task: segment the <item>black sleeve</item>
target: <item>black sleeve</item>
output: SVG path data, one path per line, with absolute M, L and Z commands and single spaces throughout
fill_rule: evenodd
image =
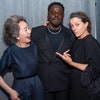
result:
M 93 94 L 98 94 L 99 93 L 100 95 L 99 91 L 100 93 L 100 46 L 98 42 L 94 40 L 90 42 L 92 43 L 90 44 L 88 44 L 86 48 L 87 48 L 86 51 L 86 57 L 87 55 L 86 59 L 88 63 L 88 65 L 84 72 L 82 72 L 81 77 L 81 83 L 83 87 L 87 87 L 90 93 Z

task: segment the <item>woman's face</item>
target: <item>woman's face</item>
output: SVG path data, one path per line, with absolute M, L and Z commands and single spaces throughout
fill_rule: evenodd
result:
M 31 40 L 30 35 L 31 37 L 31 31 L 29 27 L 26 22 L 22 21 L 18 23 L 19 27 L 20 27 L 19 34 L 17 38 L 18 39 L 20 43 L 29 43 Z
M 87 29 L 88 23 L 89 22 L 83 23 L 81 19 L 76 17 L 74 17 L 70 19 L 70 23 L 71 29 L 75 35 L 78 39 L 84 38 L 88 33 Z

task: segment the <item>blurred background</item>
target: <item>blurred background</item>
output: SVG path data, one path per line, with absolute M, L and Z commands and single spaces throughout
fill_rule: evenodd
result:
M 100 0 L 15 0 L 0 0 L 0 59 L 4 51 L 7 47 L 4 43 L 2 39 L 2 34 L 4 21 L 10 16 L 13 15 L 20 15 L 25 17 L 31 28 L 43 24 L 44 21 L 47 20 L 47 12 L 48 6 L 51 2 L 58 1 L 62 3 L 64 5 L 65 9 L 65 13 L 64 20 L 63 22 L 66 27 L 68 27 L 69 19 L 69 17 L 70 13 L 78 11 L 82 11 L 86 13 L 90 18 L 92 23 L 92 30 L 91 34 L 100 42 L 100 27 L 99 29 L 100 23 L 100 18 L 99 20 L 100 12 Z M 6 82 L 10 85 L 11 85 L 13 80 L 12 73 L 8 73 L 4 78 Z M 8 100 L 7 97 L 6 93 L 0 88 L 0 100 Z

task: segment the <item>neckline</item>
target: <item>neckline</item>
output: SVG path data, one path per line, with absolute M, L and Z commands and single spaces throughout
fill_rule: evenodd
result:
M 91 35 L 89 34 L 84 37 L 79 39 L 77 38 L 79 40 L 83 40 L 89 36 Z
M 60 29 L 56 32 L 51 31 L 49 27 L 47 27 L 48 31 L 52 34 L 59 34 L 60 33 L 62 28 L 60 26 Z
M 31 47 L 30 46 L 30 44 L 24 47 L 23 47 L 20 45 L 16 44 L 17 47 L 23 49 Z

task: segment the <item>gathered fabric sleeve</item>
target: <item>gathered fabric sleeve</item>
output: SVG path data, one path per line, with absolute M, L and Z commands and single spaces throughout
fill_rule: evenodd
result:
M 11 69 L 11 65 L 10 67 L 11 63 L 11 56 L 9 51 L 7 50 L 5 50 L 0 60 L 0 74 L 2 77 L 9 71 L 10 73 Z
M 89 93 L 92 95 L 96 95 L 94 94 L 100 95 L 100 47 L 99 43 L 95 40 L 93 40 L 93 43 L 91 40 L 91 44 L 87 44 L 86 50 L 85 53 L 86 51 L 85 57 L 86 55 L 86 61 L 88 64 L 87 69 L 86 67 L 85 71 L 82 72 L 81 77 L 81 83 L 83 87 L 87 87 L 89 91 Z

